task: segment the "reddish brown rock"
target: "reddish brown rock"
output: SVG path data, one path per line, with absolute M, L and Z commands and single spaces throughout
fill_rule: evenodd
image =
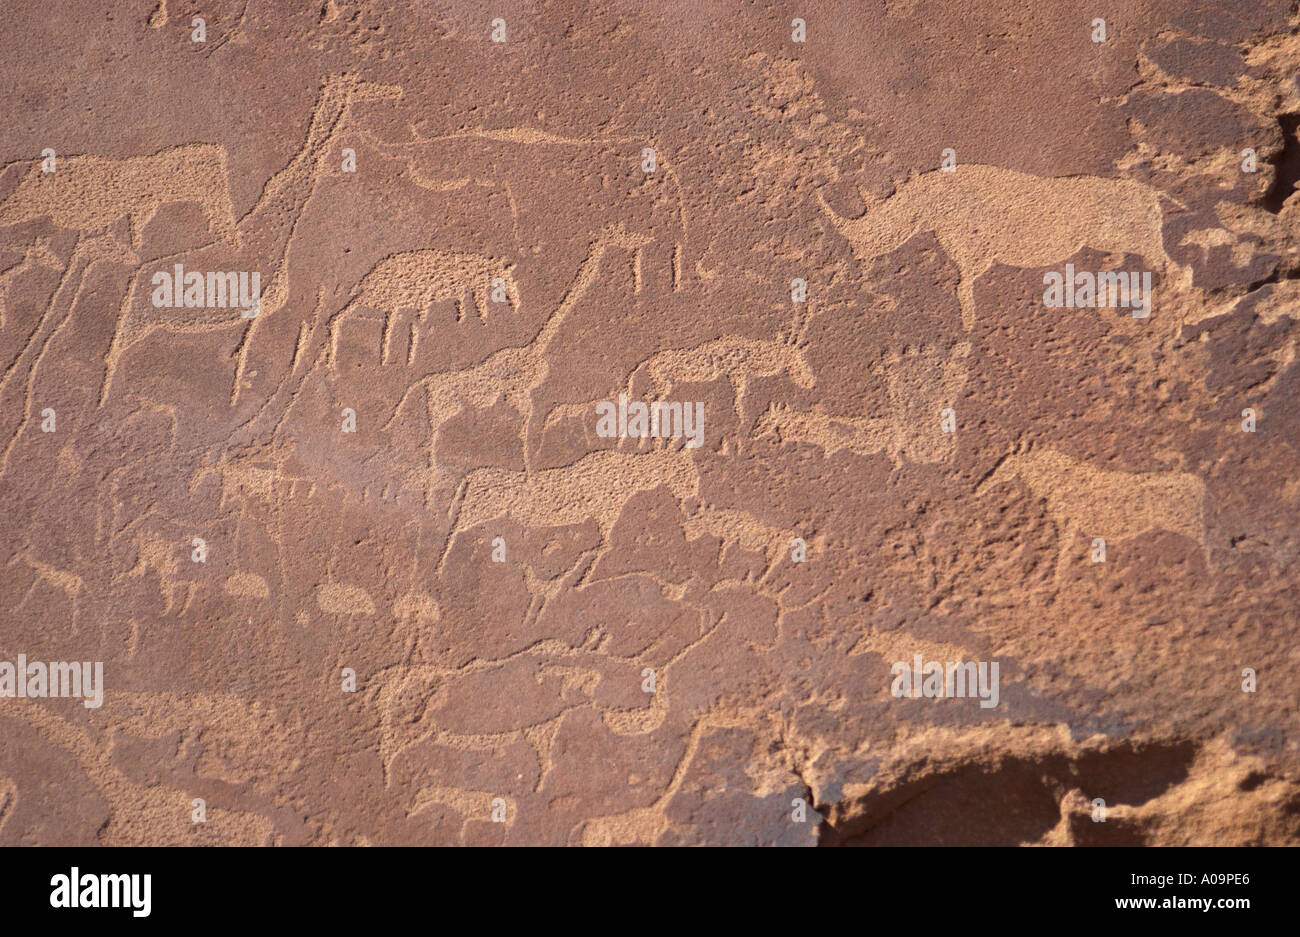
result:
M 510 7 L 498 28 L 464 4 L 206 4 L 203 43 L 173 3 L 142 0 L 88 17 L 17 9 L 0 37 L 0 590 L 9 610 L 0 638 L 0 844 L 1293 844 L 1300 841 L 1300 751 L 1295 688 L 1300 503 L 1297 332 L 1300 25 L 1287 2 L 1120 4 L 1100 34 L 1087 5 L 905 0 L 851 10 L 815 2 L 797 14 L 768 5 Z M 103 664 L 102 692 L 20 698 L 6 694 L 17 660 Z M 681 404 L 671 438 L 618 438 L 601 413 L 626 401 Z M 259 274 L 257 314 L 215 297 L 220 272 Z M 197 303 L 156 302 L 157 276 L 202 273 Z M 926 683 L 929 663 L 951 664 L 950 682 Z

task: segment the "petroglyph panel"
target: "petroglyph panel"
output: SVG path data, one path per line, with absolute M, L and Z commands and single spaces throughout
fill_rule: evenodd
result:
M 0 844 L 478 845 L 1300 843 L 1300 719 L 1287 677 L 1300 661 L 1297 301 L 1300 297 L 1300 20 L 1289 4 L 1128 3 L 1101 41 L 1069 4 L 810 3 L 796 14 L 727 4 L 507 4 L 504 39 L 468 5 L 213 3 L 204 42 L 192 40 L 189 8 L 146 0 L 101 17 L 57 18 L 36 3 L 6 12 L 0 115 L 0 649 Z

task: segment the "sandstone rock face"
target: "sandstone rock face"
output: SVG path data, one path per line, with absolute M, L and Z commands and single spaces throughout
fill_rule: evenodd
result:
M 708 4 L 288 4 L 131 0 L 73 17 L 36 3 L 9 11 L 0 40 L 0 716 L 0 844 L 1294 844 L 1300 841 L 1300 480 L 1300 241 L 1300 33 L 1287 0 L 1058 3 Z

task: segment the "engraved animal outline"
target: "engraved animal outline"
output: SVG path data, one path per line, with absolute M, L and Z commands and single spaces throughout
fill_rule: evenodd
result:
M 513 274 L 516 264 L 481 255 L 428 249 L 398 252 L 384 258 L 364 276 L 348 303 L 331 321 L 330 364 L 334 364 L 334 354 L 338 341 L 338 329 L 358 307 L 367 306 L 385 312 L 385 339 L 389 337 L 396 316 L 404 309 L 415 308 L 423 321 L 431 303 L 452 299 L 457 307 L 457 322 L 464 319 L 468 300 L 480 320 L 484 320 L 495 278 L 502 278 L 508 302 L 517 313 L 520 303 L 517 286 Z M 387 340 L 382 360 L 387 360 Z
M 133 249 L 139 251 L 141 230 L 164 204 L 191 203 L 199 205 L 219 242 L 241 245 L 254 228 L 265 228 L 263 214 L 273 220 L 273 238 L 284 241 L 296 220 L 296 212 L 281 216 L 285 197 L 300 204 L 305 200 L 285 191 L 304 181 L 302 168 L 310 163 L 310 182 L 322 170 L 325 146 L 334 138 L 353 101 L 400 97 L 400 89 L 337 75 L 325 79 L 314 108 L 306 142 L 286 167 L 270 178 L 257 203 L 242 218 L 236 219 L 230 189 L 226 149 L 220 145 L 201 143 L 183 144 L 146 155 L 119 159 L 89 155 L 60 157 L 56 172 L 43 173 L 39 160 L 0 206 L 0 227 L 48 216 L 56 225 L 86 234 L 105 231 L 122 217 L 128 219 Z
M 48 238 L 36 237 L 25 247 L 22 260 L 0 272 L 0 330 L 4 329 L 8 310 L 10 305 L 9 296 L 14 280 L 36 267 L 41 267 L 62 271 L 64 266 L 50 249 Z
M 1158 529 L 1186 536 L 1197 543 L 1209 568 L 1210 554 L 1204 523 L 1205 482 L 1191 473 L 1173 471 L 1136 473 L 1100 469 L 1054 450 L 1029 444 L 1011 450 L 976 488 L 976 497 L 982 497 L 989 489 L 1018 477 L 1035 497 L 1047 501 L 1047 511 L 1057 529 L 1060 548 L 1054 574 L 1058 580 L 1063 566 L 1068 560 L 1076 536 L 1082 531 L 1111 540 L 1129 539 Z
M 733 544 L 746 551 L 763 553 L 767 561 L 767 566 L 763 573 L 751 580 L 761 594 L 769 594 L 762 587 L 775 569 L 785 560 L 786 552 L 795 538 L 806 539 L 810 548 L 815 552 L 825 549 L 825 535 L 810 536 L 796 529 L 782 529 L 761 521 L 748 511 L 701 503 L 694 513 L 684 517 L 683 530 L 689 540 L 705 535 L 717 538 L 725 545 Z M 778 593 L 774 598 L 781 604 Z
M 258 305 L 258 316 L 247 321 L 232 382 L 231 406 L 236 405 L 258 326 L 289 302 L 288 256 L 292 238 L 321 178 L 327 173 L 326 165 L 334 141 L 340 137 L 352 105 L 358 101 L 373 101 L 400 98 L 403 92 L 401 86 L 378 84 L 345 75 L 330 75 L 323 83 L 311 116 L 306 141 L 290 162 L 268 180 L 258 201 L 240 221 L 240 233 L 247 236 L 252 257 L 275 257 L 274 268 Z
M 259 304 L 259 318 L 279 310 L 287 298 L 287 251 L 292 232 L 321 175 L 328 146 L 338 134 L 353 101 L 400 97 L 400 89 L 336 75 L 325 79 L 314 107 L 305 143 L 291 161 L 268 180 L 256 204 L 240 220 L 234 216 L 225 148 L 212 144 L 187 144 L 166 149 L 151 155 L 113 159 L 94 156 L 64 157 L 56 173 L 43 173 L 37 164 L 0 206 L 0 227 L 46 216 L 61 227 L 87 232 L 108 231 L 121 217 L 127 220 L 133 254 L 140 249 L 142 230 L 163 204 L 193 202 L 200 206 L 216 236 L 214 241 L 183 251 L 187 254 L 217 245 L 230 245 L 252 257 L 272 258 L 273 269 Z M 181 333 L 228 327 L 240 322 L 137 322 L 132 310 L 143 265 L 132 255 L 132 281 L 105 357 L 106 367 L 98 404 L 103 407 L 121 354 L 158 327 Z M 232 405 L 236 402 L 258 318 L 246 320 L 232 388 Z
M 699 475 L 691 455 L 685 450 L 662 447 L 638 454 L 609 450 L 589 453 L 570 465 L 528 473 L 495 468 L 474 469 L 462 481 L 452 507 L 452 527 L 447 537 L 447 550 L 457 532 L 504 515 L 531 527 L 565 526 L 594 520 L 600 531 L 602 546 L 608 543 L 609 532 L 627 500 L 637 493 L 666 486 L 680 502 L 699 494 Z M 439 570 L 447 557 L 445 548 Z
M 38 159 L 6 200 L 0 204 L 0 226 L 17 224 L 47 216 L 59 227 L 86 233 L 103 232 L 123 217 L 127 218 L 133 250 L 141 249 L 141 231 L 163 205 L 178 202 L 197 203 L 219 240 L 236 241 L 236 222 L 228 184 L 228 171 L 225 148 L 214 144 L 189 144 L 168 148 L 149 155 L 117 159 L 88 155 L 60 157 L 55 173 L 44 173 Z
M 671 825 L 666 810 L 677 793 L 696 755 L 705 733 L 711 728 L 727 726 L 726 717 L 719 713 L 707 713 L 695 721 L 690 727 L 685 747 L 664 790 L 649 806 L 631 808 L 618 813 L 593 817 L 583 822 L 577 831 L 583 845 L 594 846 L 623 845 L 639 843 L 653 845 Z
M 953 436 L 940 431 L 941 410 L 954 405 L 968 378 L 968 358 L 973 346 L 962 341 L 944 358 L 927 348 L 886 355 L 885 379 L 891 410 L 886 418 L 830 416 L 818 407 L 810 411 L 797 411 L 785 404 L 772 403 L 753 426 L 752 439 L 774 434 L 778 439 L 812 443 L 822 448 L 828 458 L 842 449 L 866 456 L 884 452 L 897 468 L 903 466 L 904 454 L 921 463 L 937 463 L 951 457 Z M 919 401 L 909 391 L 912 384 L 919 384 L 925 393 Z
M 391 142 L 382 140 L 366 127 L 352 128 L 358 137 L 367 141 L 369 145 L 404 162 L 407 176 L 418 186 L 439 191 L 463 187 L 474 180 L 462 178 L 443 183 L 425 177 L 423 164 L 415 153 L 420 147 L 439 142 L 462 139 L 469 140 L 481 140 L 514 148 L 522 147 L 555 146 L 584 148 L 593 146 L 607 148 L 626 142 L 644 142 L 629 138 L 598 138 L 586 139 L 562 137 L 525 127 L 519 127 L 490 130 L 483 129 L 463 130 L 455 133 L 422 138 L 418 133 L 413 141 Z M 337 335 L 337 320 L 346 308 L 331 315 L 326 330 L 327 338 L 319 337 L 318 326 L 314 320 L 310 327 L 304 325 L 290 370 L 290 376 L 262 406 L 252 423 L 260 423 L 262 416 L 275 409 L 275 402 L 282 400 L 285 393 L 289 394 L 290 404 L 297 395 L 306 379 L 320 365 L 322 354 L 331 361 Z M 643 249 L 655 240 L 652 236 L 627 231 L 623 224 L 608 226 L 596 245 L 601 247 L 618 246 L 631 251 L 631 267 L 637 292 L 641 292 L 641 269 Z M 673 252 L 673 291 L 681 290 L 682 252 L 685 240 L 686 224 L 680 184 L 673 169 L 661 160 L 660 168 L 672 182 L 674 187 L 673 201 L 678 218 L 680 235 Z M 498 359 L 490 358 L 478 367 L 428 376 L 421 381 L 434 382 L 443 377 L 453 380 L 460 378 L 471 384 L 482 385 L 481 372 L 490 370 L 494 365 L 503 368 L 508 375 L 514 373 L 514 365 L 533 368 L 532 363 L 508 360 L 513 356 L 508 356 Z M 579 278 L 566 295 L 565 300 L 576 299 L 590 284 L 585 262 L 579 273 Z M 371 86 L 361 82 L 361 87 L 381 89 L 370 94 L 367 99 L 401 97 L 400 88 L 391 94 L 388 86 Z M 237 394 L 239 377 L 243 372 L 249 343 L 247 339 L 240 353 L 240 366 L 236 375 L 236 384 L 232 402 Z M 529 439 L 533 425 L 531 412 L 529 423 L 525 430 L 525 464 L 531 461 Z M 469 387 L 466 391 L 477 394 L 487 403 L 474 405 L 490 405 L 501 396 L 483 397 L 490 391 Z M 505 190 L 517 225 L 518 210 L 509 185 L 503 181 L 501 185 Z M 430 468 L 433 478 L 429 486 L 430 493 L 441 478 L 431 457 Z M 511 277 L 507 277 L 507 293 L 515 297 L 516 309 L 518 305 L 517 293 L 512 293 Z M 532 390 L 545 376 L 546 372 L 543 368 L 540 378 L 527 389 Z M 520 350 L 528 350 L 525 346 L 519 349 L 504 348 L 497 354 Z M 448 399 L 447 393 L 435 393 L 435 398 Z M 322 353 L 321 346 L 324 341 L 329 341 L 329 347 Z M 284 422 L 283 416 L 276 424 L 277 433 Z M 262 304 L 264 312 L 271 303 L 269 299 Z M 404 406 L 410 390 L 398 407 Z M 376 272 L 373 267 L 366 277 L 372 276 Z M 299 366 L 305 367 L 305 372 L 298 374 Z M 317 106 L 317 117 L 324 107 Z M 516 409 L 520 409 L 516 399 L 521 395 L 515 395 Z M 563 317 L 554 323 L 557 329 Z M 447 387 L 439 387 L 438 391 L 446 391 Z M 249 333 L 259 320 L 255 319 Z M 282 296 L 276 303 L 285 301 Z M 269 298 L 274 286 L 267 293 Z M 317 124 L 314 118 L 313 131 Z M 381 348 L 381 357 L 386 353 Z M 337 125 L 337 118 L 331 126 Z M 593 258 L 589 252 L 588 261 Z
M 106 232 L 89 237 L 78 236 L 74 243 L 67 263 L 45 308 L 30 330 L 26 339 L 0 375 L 0 396 L 5 393 L 10 381 L 23 375 L 24 367 L 26 388 L 22 406 L 23 418 L 15 423 L 9 439 L 0 455 L 0 478 L 7 469 L 9 456 L 17 443 L 23 427 L 31 420 L 35 401 L 34 387 L 40 363 L 54 340 L 69 322 L 92 267 L 104 261 L 116 261 L 122 263 L 136 263 L 137 259 L 116 237 Z
M 772 435 L 782 442 L 786 441 L 811 443 L 823 449 L 827 459 L 843 449 L 863 456 L 886 453 L 897 467 L 901 465 L 902 446 L 895 422 L 888 418 L 862 418 L 831 416 L 820 410 L 798 411 L 788 405 L 774 403 L 758 418 L 751 437 L 756 438 Z
M 516 148 L 598 149 L 608 152 L 620 152 L 628 143 L 640 148 L 646 141 L 637 137 L 568 137 L 525 126 L 488 129 L 484 128 L 464 129 L 449 133 L 423 137 L 413 125 L 407 129 L 416 135 L 413 140 L 396 142 L 383 140 L 370 129 L 360 128 L 359 135 L 374 149 L 402 160 L 406 167 L 404 175 L 423 188 L 438 191 L 458 190 L 473 185 L 492 188 L 499 184 L 505 191 L 510 203 L 517 241 L 518 208 L 509 183 L 492 177 L 482 180 L 460 174 L 442 180 L 429 175 L 424 162 L 411 153 L 419 148 L 450 141 L 474 140 Z M 681 234 L 685 235 L 687 227 L 682 188 L 674 167 L 659 153 L 657 168 L 673 185 L 673 201 Z M 683 244 L 678 243 L 674 261 L 673 290 L 681 289 L 680 251 Z M 640 292 L 640 270 L 641 257 L 639 249 L 633 256 L 633 269 L 638 271 L 636 291 Z M 564 163 L 574 162 L 571 158 L 558 157 Z M 434 174 L 440 167 L 436 159 L 433 164 Z
M 800 388 L 809 389 L 815 385 L 815 375 L 803 351 L 804 343 L 726 336 L 707 341 L 688 349 L 668 349 L 655 353 L 637 364 L 630 373 L 624 391 L 629 399 L 641 399 L 633 392 L 638 373 L 645 373 L 649 379 L 648 400 L 665 400 L 677 383 L 710 383 L 724 377 L 732 387 L 735 413 L 743 424 L 743 404 L 750 379 L 785 374 Z M 559 420 L 592 414 L 596 401 L 556 406 L 545 415 L 543 431 Z
M 459 487 L 452 508 L 452 523 L 438 567 L 440 573 L 456 534 L 504 515 L 529 527 L 569 526 L 594 520 L 600 535 L 600 544 L 585 569 L 591 570 L 609 548 L 609 533 L 627 502 L 638 493 L 667 487 L 680 506 L 699 499 L 699 472 L 690 451 L 665 445 L 634 453 L 617 450 L 605 450 L 589 453 L 570 465 L 530 473 L 494 468 L 477 469 L 469 473 Z M 794 530 L 782 530 L 762 522 L 745 511 L 700 503 L 682 521 L 685 535 L 694 538 L 706 533 L 749 550 L 762 550 L 769 563 L 759 581 L 763 581 L 781 560 L 789 541 L 800 534 Z
M 628 384 L 629 397 L 636 374 L 644 370 L 650 378 L 652 395 L 659 398 L 670 394 L 676 383 L 709 383 L 725 376 L 731 386 L 736 413 L 743 421 L 743 402 L 751 379 L 786 374 L 793 383 L 804 389 L 811 389 L 815 383 L 815 375 L 804 353 L 805 343 L 726 336 L 683 350 L 669 349 L 656 353 L 638 364 L 629 377 Z
M 179 615 L 185 615 L 194 599 L 198 586 L 179 577 L 180 564 L 175 543 L 152 534 L 138 534 L 136 538 L 137 561 L 131 569 L 127 570 L 125 575 L 132 579 L 145 577 L 151 570 L 156 577 L 158 590 L 164 601 L 163 615 L 168 615 L 178 604 L 178 595 L 184 598 L 179 604 Z
M 701 608 L 700 633 L 665 659 L 646 658 L 612 659 L 599 650 L 601 631 L 590 633 L 584 647 L 571 647 L 552 639 L 542 640 L 505 657 L 493 660 L 476 659 L 464 667 L 452 669 L 428 665 L 396 665 L 379 672 L 373 682 L 382 716 L 381 756 L 386 787 L 390 765 L 402 752 L 428 739 L 457 748 L 487 750 L 522 735 L 535 745 L 543 771 L 536 790 L 540 790 L 549 769 L 549 751 L 556 727 L 569 711 L 592 706 L 615 736 L 643 735 L 657 730 L 669 715 L 669 675 L 673 667 L 715 633 L 725 615 L 711 616 Z M 429 717 L 429 705 L 444 688 L 438 685 L 448 678 L 498 669 L 520 658 L 537 657 L 537 677 L 561 676 L 563 683 L 557 690 L 557 701 L 566 698 L 571 687 L 580 689 L 585 699 L 575 705 L 563 705 L 553 717 L 527 728 L 506 725 L 472 734 L 449 730 Z M 634 672 L 644 664 L 655 665 L 660 683 L 648 706 L 629 708 L 605 704 L 595 699 L 594 687 L 608 676 L 607 666 L 628 667 Z M 745 512 L 725 511 L 743 522 Z
M 1181 270 L 1164 249 L 1160 196 L 1154 189 L 1133 180 L 1086 176 L 1042 177 L 994 166 L 967 164 L 950 173 L 937 170 L 913 175 L 892 195 L 875 203 L 858 189 L 868 207 L 860 217 L 850 220 L 838 215 L 817 192 L 818 200 L 834 227 L 849 241 L 856 259 L 862 264 L 896 250 L 918 233 L 932 231 L 959 271 L 958 296 L 964 330 L 973 329 L 976 315 L 974 282 L 997 263 L 1023 268 L 1042 267 L 1061 262 L 1085 246 L 1109 253 L 1135 253 L 1167 273 Z
M 6 713 L 24 721 L 73 758 L 87 781 L 96 788 L 109 807 L 108 821 L 96 836 L 106 844 L 144 845 L 151 842 L 150 835 L 179 838 L 189 829 L 189 793 L 164 782 L 143 783 L 130 772 L 123 772 L 115 752 L 119 731 L 154 740 L 174 731 L 184 737 L 202 725 L 203 748 L 217 748 L 222 756 L 239 755 L 239 767 L 251 774 L 266 770 L 256 739 L 266 739 L 283 750 L 292 750 L 305 733 L 297 719 L 269 711 L 232 694 L 188 694 L 181 696 L 158 692 L 136 692 L 120 689 L 114 692 L 115 705 L 121 712 L 115 732 L 102 737 L 44 707 L 29 704 Z M 236 807 L 209 809 L 209 822 L 219 821 L 224 836 L 235 834 L 251 843 L 268 844 L 274 833 L 297 835 L 289 811 L 277 810 L 264 784 L 243 784 L 238 796 L 241 801 L 258 801 L 263 813 Z M 142 815 L 154 818 L 148 823 L 137 822 Z M 210 781 L 206 776 L 195 775 L 195 780 Z M 159 818 L 162 822 L 161 835 L 157 828 Z
M 71 630 L 74 635 L 78 632 L 77 624 L 80 607 L 80 595 L 86 587 L 83 579 L 73 571 L 40 561 L 32 556 L 30 550 L 25 550 L 16 554 L 7 565 L 12 567 L 21 561 L 29 567 L 34 575 L 32 582 L 20 600 L 10 599 L 10 608 L 16 611 L 24 605 L 39 584 L 61 590 L 72 602 Z
M 634 249 L 644 245 L 648 239 L 613 226 L 590 245 L 587 255 L 561 301 L 533 340 L 522 346 L 507 347 L 494 352 L 478 365 L 463 369 L 444 371 L 425 376 L 409 386 L 383 426 L 385 432 L 398 419 L 410 397 L 418 390 L 424 389 L 430 427 L 429 452 L 429 478 L 426 489 L 426 505 L 431 502 L 433 491 L 448 479 L 436 462 L 437 439 L 442 425 L 467 407 L 486 408 L 504 398 L 518 412 L 526 415 L 524 439 L 525 465 L 531 466 L 532 453 L 531 436 L 535 417 L 531 393 L 548 377 L 550 364 L 545 352 L 568 316 L 596 279 L 606 253 L 613 248 Z
M 571 712 L 589 707 L 599 714 L 609 731 L 617 736 L 643 735 L 656 730 L 665 720 L 669 707 L 666 670 L 686 652 L 680 652 L 667 662 L 655 663 L 660 672 L 659 685 L 648 707 L 631 709 L 605 704 L 595 698 L 594 689 L 607 675 L 609 665 L 636 672 L 647 659 L 614 661 L 588 647 L 571 648 L 552 640 L 547 640 L 498 660 L 478 660 L 455 670 L 424 664 L 390 666 L 377 673 L 370 682 L 381 716 L 380 758 L 384 787 L 391 786 L 390 772 L 395 761 L 405 752 L 427 742 L 465 750 L 493 750 L 513 740 L 525 738 L 536 751 L 541 772 L 535 791 L 540 791 L 551 765 L 551 748 L 558 725 Z M 455 678 L 500 669 L 523 657 L 536 660 L 538 683 L 547 678 L 560 677 L 556 695 L 562 701 L 574 687 L 586 698 L 576 703 L 564 702 L 554 716 L 529 726 L 501 726 L 492 731 L 470 734 L 446 729 L 429 713 L 432 702 L 454 686 Z M 428 786 L 422 786 L 415 794 L 407 816 L 413 815 L 430 801 L 451 802 L 423 795 Z M 455 808 L 469 819 L 480 811 Z M 507 826 L 513 821 L 514 803 L 510 798 Z M 456 790 L 443 785 L 434 785 L 435 790 Z

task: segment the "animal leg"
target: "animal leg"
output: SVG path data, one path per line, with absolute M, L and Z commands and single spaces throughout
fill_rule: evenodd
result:
M 429 423 L 428 468 L 426 479 L 425 508 L 429 509 L 433 506 L 434 493 L 454 489 L 458 481 L 453 472 L 444 470 L 438 463 L 436 453 L 438 439 L 441 428 L 448 421 L 460 413 L 463 408 L 460 401 L 437 392 L 433 385 L 426 385 L 426 400 Z
M 1060 538 L 1060 544 L 1058 556 L 1054 572 L 1054 582 L 1060 582 L 1063 568 L 1069 564 L 1073 545 L 1079 531 L 1079 526 L 1074 520 L 1068 520 L 1065 525 L 1065 529 Z
M 963 328 L 966 331 L 971 331 L 975 325 L 976 310 L 974 292 L 974 276 L 968 272 L 962 272 L 960 276 L 958 287 L 958 296 Z

